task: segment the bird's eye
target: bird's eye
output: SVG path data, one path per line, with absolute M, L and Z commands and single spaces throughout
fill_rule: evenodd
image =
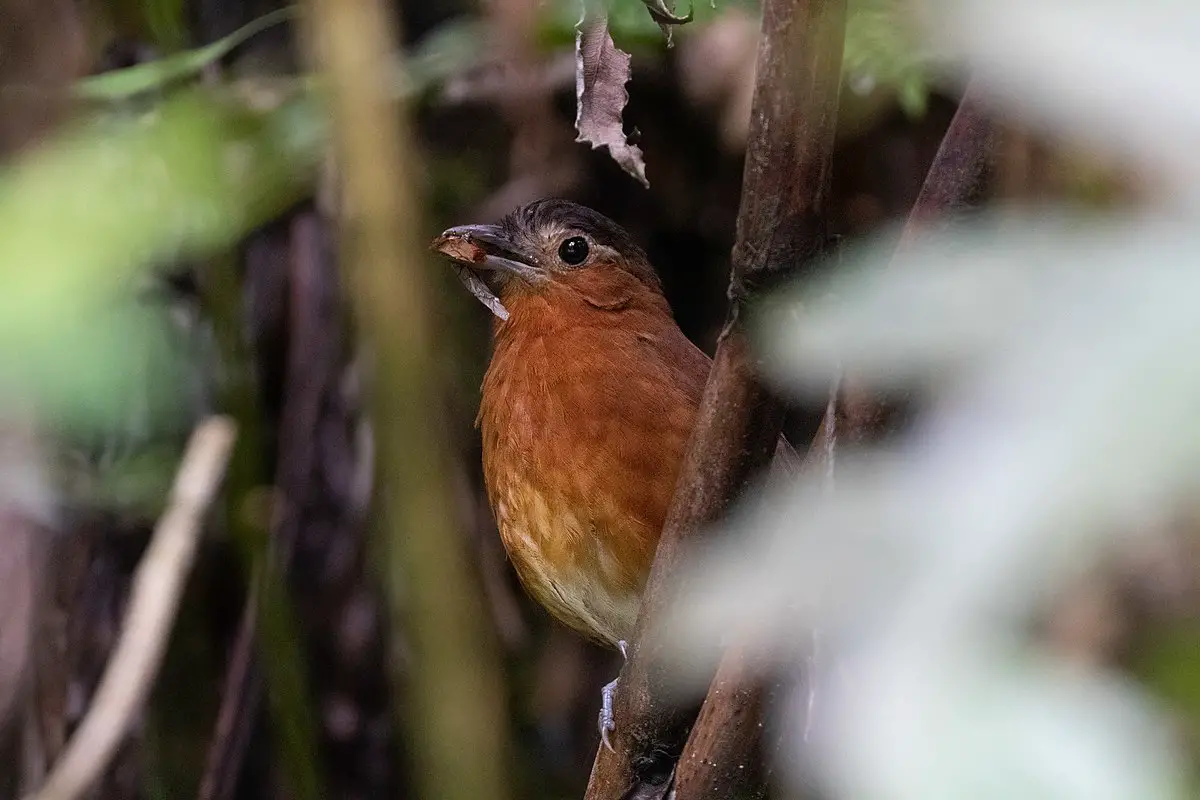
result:
M 589 252 L 589 246 L 585 238 L 578 236 L 566 239 L 560 246 L 558 252 L 558 256 L 564 263 L 572 266 L 581 264 L 587 259 Z

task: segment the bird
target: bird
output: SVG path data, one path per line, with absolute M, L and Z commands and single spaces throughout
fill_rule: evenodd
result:
M 687 337 L 676 323 L 659 277 L 643 249 L 619 224 L 589 207 L 549 197 L 518 207 L 497 223 L 451 227 L 433 240 L 431 248 L 452 260 L 466 286 L 493 312 L 493 352 L 483 380 L 476 424 L 481 434 L 485 490 L 503 545 L 525 591 L 558 620 L 595 643 L 625 651 L 636 624 L 640 603 L 711 366 L 711 358 Z M 609 748 L 616 680 L 604 687 L 598 723 L 602 740 Z

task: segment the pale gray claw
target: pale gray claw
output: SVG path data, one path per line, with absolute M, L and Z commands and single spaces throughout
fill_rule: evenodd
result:
M 598 721 L 602 742 L 610 751 L 614 749 L 609 740 L 609 733 L 615 729 L 613 709 L 613 702 L 619 679 L 615 679 L 602 688 L 602 704 Z
M 616 690 L 619 682 L 619 678 L 607 684 L 602 689 L 602 706 L 599 714 L 598 723 L 602 742 L 610 751 L 614 750 L 609 740 L 609 735 L 615 728 L 613 705 Z M 627 659 L 627 643 L 623 640 L 619 640 L 617 645 L 623 657 Z

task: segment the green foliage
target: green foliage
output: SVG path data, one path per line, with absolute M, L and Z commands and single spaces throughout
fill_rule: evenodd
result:
M 422 39 L 407 57 L 401 78 L 404 82 L 403 91 L 407 94 L 418 94 L 478 63 L 487 51 L 483 45 L 486 35 L 486 29 L 483 21 L 473 17 L 460 17 L 443 24 Z
M 1195 657 L 1200 651 L 1200 632 L 1193 623 L 1168 625 L 1158 624 L 1143 633 L 1142 646 L 1136 651 L 1132 668 L 1146 684 L 1183 717 L 1185 722 L 1194 731 L 1200 731 L 1200 664 Z M 1195 748 L 1200 750 L 1200 742 L 1196 742 Z
M 106 429 L 123 426 L 131 413 L 129 402 L 149 382 L 161 402 L 148 401 L 146 412 L 180 405 L 167 395 L 178 385 L 172 374 L 173 355 L 163 346 L 170 336 L 164 310 L 137 297 L 149 278 L 150 266 L 221 250 L 301 197 L 310 184 L 324 139 L 323 123 L 311 99 L 299 97 L 265 113 L 208 93 L 188 91 L 140 119 L 85 121 L 0 173 L 0 269 L 6 290 L 0 298 L 0 349 L 7 354 L 0 376 L 6 399 L 19 398 L 35 406 L 42 420 L 61 426 Z
M 665 47 L 666 41 L 662 30 L 648 12 L 645 3 L 640 0 L 613 0 L 608 9 L 609 29 L 619 47 L 632 51 L 655 51 Z M 574 46 L 575 26 L 581 15 L 580 0 L 552 0 L 544 8 L 538 40 L 546 47 Z M 693 14 L 693 21 L 679 30 L 705 24 L 718 16 L 722 8 L 741 7 L 756 13 L 757 3 L 750 0 L 725 0 L 718 6 L 707 0 L 697 0 L 690 5 L 685 1 L 674 3 L 676 13 L 685 15 L 690 10 Z
M 931 54 L 921 48 L 912 32 L 907 12 L 908 3 L 904 0 L 852 0 L 848 20 L 843 65 L 843 74 L 850 82 L 868 82 L 878 89 L 894 94 L 900 106 L 911 116 L 922 116 L 927 105 L 932 61 Z
M 138 0 L 141 15 L 155 42 L 170 53 L 185 47 L 187 36 L 183 0 Z
M 907 113 L 916 117 L 924 113 L 929 93 L 932 55 L 920 46 L 909 25 L 907 0 L 850 0 L 848 13 L 843 72 L 847 80 L 893 95 Z M 618 46 L 630 52 L 660 52 L 667 45 L 663 32 L 647 11 L 643 0 L 614 0 L 609 7 L 609 28 Z M 545 5 L 539 31 L 539 43 L 548 49 L 573 46 L 576 24 L 580 17 L 580 0 L 553 0 Z M 707 0 L 696 0 L 691 6 L 681 2 L 676 3 L 677 14 L 692 10 L 694 21 L 677 29 L 680 37 L 716 19 L 727 9 L 738 9 L 756 15 L 760 5 L 754 0 L 725 0 L 715 5 Z
M 196 76 L 206 67 L 215 62 L 255 35 L 292 17 L 295 9 L 288 7 L 263 16 L 210 45 L 123 69 L 111 71 L 79 80 L 73 88 L 74 95 L 82 99 L 111 102 L 126 99 L 146 92 L 162 90 L 177 82 Z M 169 4 L 171 0 L 146 0 L 147 5 Z

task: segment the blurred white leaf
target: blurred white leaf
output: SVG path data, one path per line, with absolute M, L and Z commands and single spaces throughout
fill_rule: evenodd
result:
M 938 648 L 927 641 L 893 638 L 880 647 L 865 650 L 840 668 L 858 680 L 827 681 L 830 690 L 818 712 L 832 724 L 815 724 L 809 758 L 835 766 L 831 786 L 839 796 L 861 798 L 1040 798 L 1060 800 L 1145 800 L 1185 796 L 1174 759 L 1173 744 L 1156 715 L 1133 685 L 1044 660 L 1014 658 L 1012 653 L 979 647 Z M 807 703 L 802 695 L 791 702 Z
M 1009 0 L 940 0 L 931 3 L 928 16 L 943 42 L 969 62 L 981 84 L 990 87 L 995 102 L 1031 114 L 1066 135 L 1117 148 L 1151 168 L 1182 197 L 1195 196 L 1200 175 L 1200 104 L 1196 103 L 1195 80 L 1198 63 L 1196 44 L 1200 39 L 1200 4 L 1187 0 Z
M 703 644 L 715 630 L 754 630 L 784 658 L 793 658 L 810 627 L 832 628 L 834 641 L 845 644 L 846 625 L 858 640 L 919 642 L 933 665 L 984 643 L 1015 638 L 1055 592 L 1110 551 L 1118 535 L 1137 535 L 1175 503 L 1200 491 L 1200 427 L 1192 422 L 1200 401 L 1200 372 L 1186 367 L 1200 351 L 1200 240 L 1189 228 L 1167 223 L 1080 230 L 1078 226 L 1039 229 L 1032 223 L 991 244 L 976 236 L 940 238 L 890 269 L 880 257 L 833 281 L 834 299 L 810 300 L 781 327 L 774 365 L 796 386 L 822 391 L 840 363 L 851 374 L 897 382 L 943 374 L 933 405 L 914 430 L 889 450 L 843 455 L 834 494 L 822 491 L 823 476 L 815 475 L 752 516 L 747 536 L 735 536 L 707 558 L 709 573 L 693 584 L 706 589 L 685 598 L 674 626 L 686 639 Z M 908 647 L 879 650 L 866 662 L 888 664 L 875 678 L 912 668 L 901 658 L 918 651 Z M 965 725 L 983 710 L 942 696 L 953 684 L 938 679 L 926 700 L 959 709 Z M 897 688 L 868 682 L 855 691 L 886 693 Z M 957 739 L 935 725 L 928 734 L 944 743 Z M 929 797 L 898 788 L 891 797 Z M 939 743 L 913 741 L 937 751 Z
M 910 431 L 886 447 L 840 454 L 834 492 L 824 491 L 822 474 L 745 504 L 729 536 L 702 556 L 668 627 L 680 635 L 682 662 L 706 656 L 714 636 L 755 634 L 763 650 L 789 664 L 809 653 L 814 629 L 823 644 L 806 692 L 792 701 L 790 764 L 810 769 L 835 796 L 907 800 L 968 797 L 1169 798 L 1184 796 L 1183 766 L 1165 719 L 1140 688 L 1094 667 L 1053 659 L 1030 635 L 1032 625 L 1064 588 L 1102 560 L 1161 529 L 1156 523 L 1200 493 L 1200 370 L 1200 223 L 1193 204 L 1200 108 L 1185 87 L 1200 71 L 1200 8 L 1189 3 L 966 1 L 944 7 L 946 37 L 981 66 L 982 76 L 1013 109 L 1031 110 L 1065 137 L 1101 142 L 1157 169 L 1174 183 L 1151 211 L 1089 218 L 1055 210 L 999 215 L 940 234 L 893 262 L 884 245 L 864 247 L 824 284 L 783 299 L 765 318 L 766 368 L 783 385 L 821 398 L 839 373 L 881 388 L 914 387 L 932 399 Z

